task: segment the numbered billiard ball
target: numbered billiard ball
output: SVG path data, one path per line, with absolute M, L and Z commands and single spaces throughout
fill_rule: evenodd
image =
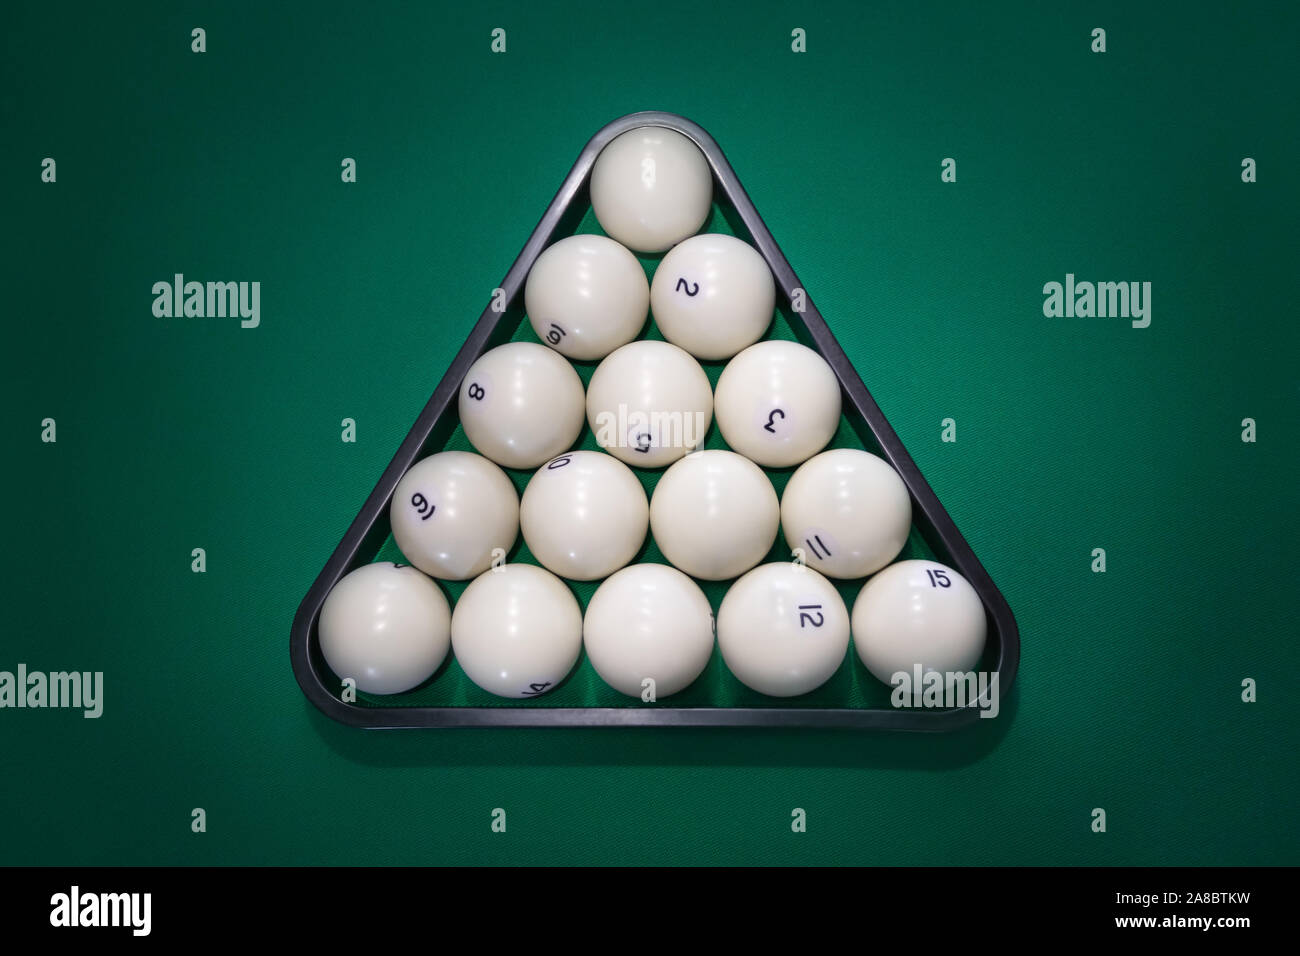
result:
M 703 443 L 713 416 L 713 393 L 706 374 L 698 362 L 679 347 L 660 341 L 635 341 L 616 350 L 600 363 L 589 382 L 587 393 L 587 419 L 599 445 L 620 460 L 637 467 L 656 468 L 669 465 Z
M 705 234 L 686 239 L 669 251 L 656 269 L 651 287 L 651 307 L 656 323 L 665 339 L 703 360 L 726 360 L 761 339 L 771 323 L 774 315 L 775 284 L 770 269 L 760 254 L 749 244 L 729 235 Z
M 512 698 L 531 698 L 551 690 L 567 676 L 579 657 L 582 641 L 582 614 L 576 599 L 560 579 L 542 568 L 524 564 L 505 564 L 487 571 L 470 583 L 457 602 L 451 621 L 451 641 L 455 657 L 466 674 L 475 685 L 497 696 Z
M 629 248 L 640 252 L 661 252 L 700 230 L 712 208 L 712 174 L 705 156 L 692 140 L 677 131 L 649 126 L 626 131 L 606 145 L 595 161 L 590 180 L 592 210 L 605 233 Z
M 654 700 L 675 694 L 697 679 L 709 661 L 714 643 L 712 611 L 708 600 L 697 584 L 679 570 L 661 564 L 638 564 L 618 571 L 601 584 L 588 603 L 583 628 L 587 657 L 603 681 L 623 694 Z
M 484 353 L 470 368 L 459 389 L 459 416 L 467 438 L 477 451 L 501 466 L 519 469 L 534 469 L 573 445 L 582 428 L 586 400 L 581 380 L 570 363 L 553 350 L 534 343 L 508 343 Z
M 580 451 L 567 452 L 542 466 L 531 478 L 523 494 L 520 512 L 523 537 L 530 551 L 544 567 L 563 577 L 583 581 L 603 578 L 630 563 L 644 542 L 648 530 L 649 508 L 645 490 L 629 467 L 604 452 Z
M 797 468 L 787 484 L 781 498 L 781 524 L 788 547 L 803 550 L 803 560 L 819 572 L 838 579 L 860 578 L 875 573 L 897 557 L 908 539 L 912 518 L 910 493 L 898 473 L 884 459 L 860 449 L 834 449 L 819 453 Z
M 633 254 L 617 242 L 603 236 L 583 234 L 562 239 L 549 247 L 538 257 L 528 275 L 525 290 L 526 313 L 537 336 L 565 357 L 582 361 L 601 359 L 617 348 L 634 340 L 646 322 L 649 305 L 649 286 L 643 268 Z
M 396 694 L 412 689 L 431 677 L 445 658 L 449 647 L 451 616 L 448 601 L 436 584 L 416 568 L 385 562 L 361 566 L 343 577 L 327 595 L 319 615 L 318 633 L 321 652 L 332 671 L 342 680 L 353 679 L 358 690 L 374 694 Z
M 395 541 L 407 559 L 425 573 L 445 580 L 467 580 L 487 569 L 495 556 L 504 556 L 514 544 L 519 530 L 519 498 L 511 481 L 501 468 L 482 456 L 462 451 L 444 451 L 418 461 L 399 481 L 390 504 L 390 522 Z
M 757 343 L 736 355 L 723 369 L 715 393 L 715 413 L 720 433 L 731 448 L 765 467 L 786 467 L 799 464 L 823 449 L 835 434 L 841 415 L 841 390 L 834 372 L 820 355 L 799 343 L 774 340 Z
M 808 567 L 782 562 L 762 565 L 737 580 L 728 591 L 719 609 L 717 625 L 719 649 L 728 668 L 747 687 L 769 696 L 789 697 L 807 693 L 824 684 L 842 664 L 849 644 L 850 620 L 843 601 L 833 585 L 824 577 Z
M 984 650 L 987 624 L 983 604 L 974 588 L 957 571 L 930 560 L 906 560 L 883 569 L 865 584 L 853 605 L 852 628 L 857 652 L 864 665 L 876 678 L 889 685 L 893 675 L 902 671 L 911 679 L 918 664 L 924 673 L 932 670 L 942 673 L 972 671 Z
M 696 578 L 707 580 L 725 580 L 742 574 L 764 558 L 775 541 L 779 520 L 779 502 L 770 480 L 756 464 L 738 454 L 723 450 L 707 450 L 687 456 L 670 467 L 661 477 L 652 495 L 650 521 L 653 538 L 666 558 L 678 568 Z

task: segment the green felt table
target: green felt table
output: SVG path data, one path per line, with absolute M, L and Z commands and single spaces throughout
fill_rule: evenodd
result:
M 102 716 L 71 709 L 0 708 L 0 864 L 806 863 L 1296 864 L 1296 562 L 1300 336 L 1294 317 L 1295 93 L 1295 7 L 1185 5 L 1175 14 L 1113 5 L 660 3 L 649 9 L 507 2 L 495 5 L 326 4 L 303 10 L 160 3 L 10 9 L 0 43 L 5 319 L 0 361 L 8 519 L 0 670 L 103 672 Z M 857 371 L 1016 614 L 1023 643 L 1020 673 L 999 717 L 947 736 L 779 729 L 580 729 L 365 732 L 330 721 L 303 698 L 288 661 L 291 618 L 590 135 L 613 118 L 641 109 L 671 110 L 700 124 L 715 138 Z M 259 281 L 260 319 L 155 316 L 153 286 L 179 273 L 198 281 Z M 1146 320 L 1052 313 L 1045 285 L 1074 282 L 1150 282 Z M 858 703 L 875 693 L 849 659 L 833 687 Z M 578 704 L 605 700 L 590 673 L 563 688 Z

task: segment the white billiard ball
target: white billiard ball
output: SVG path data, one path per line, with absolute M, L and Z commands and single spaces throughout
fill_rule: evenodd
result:
M 340 579 L 327 596 L 320 611 L 318 630 L 321 651 L 331 670 L 342 680 L 353 679 L 358 690 L 374 694 L 395 694 L 410 690 L 428 679 L 445 659 L 450 641 L 451 612 L 446 597 L 434 582 L 415 568 L 386 562 L 361 566 Z
M 912 679 L 918 664 L 923 674 L 932 670 L 942 673 L 971 671 L 980 659 L 985 645 L 987 625 L 983 603 L 974 588 L 957 571 L 930 560 L 906 560 L 883 569 L 864 585 L 853 606 L 852 627 L 858 655 L 869 671 L 882 682 L 892 684 L 892 675 L 902 672 Z
M 801 344 L 780 340 L 756 343 L 735 356 L 724 368 L 715 391 L 715 413 L 721 435 L 731 448 L 765 467 L 786 467 L 799 464 L 823 449 L 835 434 L 841 417 L 841 387 L 832 369 L 820 355 Z
M 568 675 L 580 655 L 582 640 L 582 613 L 577 601 L 565 584 L 547 570 L 528 564 L 505 564 L 485 572 L 469 584 L 457 602 L 451 621 L 451 641 L 455 657 L 473 684 L 499 697 L 532 698 L 552 689 Z
M 781 500 L 781 523 L 787 546 L 804 551 L 804 561 L 819 572 L 838 579 L 860 578 L 875 573 L 897 557 L 910 533 L 912 516 L 910 495 L 900 475 L 884 459 L 860 449 L 834 449 L 820 453 L 799 466 L 786 485 Z
M 770 480 L 756 464 L 738 454 L 723 450 L 705 450 L 688 456 L 671 466 L 661 477 L 652 495 L 650 521 L 653 538 L 666 558 L 685 573 L 704 580 L 725 580 L 742 574 L 764 558 L 775 541 L 779 520 L 779 502 Z
M 769 696 L 788 697 L 808 693 L 825 683 L 843 663 L 849 643 L 850 619 L 842 599 L 832 584 L 814 570 L 790 562 L 764 564 L 738 579 L 727 592 L 719 608 L 717 626 L 718 646 L 729 671 L 749 688 Z
M 639 564 L 620 570 L 603 582 L 589 601 L 583 625 L 584 643 L 590 663 L 605 682 L 623 694 L 642 698 L 651 690 L 656 700 L 679 692 L 699 677 L 710 659 L 714 642 L 712 609 L 702 590 L 685 573 L 663 564 Z
M 520 515 L 523 537 L 530 551 L 544 567 L 563 577 L 583 581 L 603 578 L 630 563 L 643 544 L 648 530 L 649 507 L 645 490 L 634 473 L 624 463 L 602 452 L 580 450 L 565 453 L 540 468 L 529 481 L 522 498 Z
M 546 249 L 537 259 L 529 273 L 525 288 L 525 308 L 531 324 L 538 337 L 569 359 L 584 361 L 601 359 L 615 349 L 634 340 L 646 322 L 649 305 L 649 285 L 643 268 L 631 251 L 604 236 L 583 234 L 562 239 Z
M 425 573 L 445 580 L 467 580 L 490 567 L 496 548 L 502 556 L 514 545 L 519 529 L 519 499 L 514 486 L 501 468 L 482 456 L 462 451 L 444 451 L 418 461 L 399 481 L 390 504 L 391 527 L 395 541 L 407 559 Z
M 657 267 L 651 288 L 651 307 L 656 323 L 664 338 L 703 360 L 726 360 L 761 339 L 774 316 L 775 283 L 765 259 L 750 244 L 729 235 L 707 234 L 686 239 L 670 250 Z
M 599 445 L 622 461 L 638 467 L 657 468 L 670 464 L 703 443 L 713 416 L 713 393 L 707 376 L 700 364 L 682 349 L 665 342 L 649 340 L 630 343 L 618 349 L 602 361 L 593 374 L 587 389 L 587 419 Z
M 502 345 L 483 354 L 470 368 L 459 390 L 459 416 L 467 438 L 479 452 L 501 466 L 518 469 L 533 469 L 572 446 L 581 431 L 585 407 L 585 396 L 581 380 L 570 363 L 555 351 L 535 343 L 518 342 Z
M 705 156 L 692 140 L 676 131 L 660 127 L 642 127 L 625 132 L 607 144 L 596 159 L 590 179 L 590 194 L 593 211 L 603 230 L 612 238 L 638 252 L 661 252 L 698 231 L 708 217 L 712 203 L 712 174 Z

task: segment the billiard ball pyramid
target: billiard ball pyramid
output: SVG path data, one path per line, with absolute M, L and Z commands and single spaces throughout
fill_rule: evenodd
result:
M 798 342 L 820 355 L 839 385 L 842 413 L 826 449 L 862 449 L 891 464 L 910 497 L 911 529 L 894 562 L 923 559 L 922 569 L 948 568 L 972 587 L 985 616 L 986 635 L 976 669 L 997 676 L 1001 696 L 1010 690 L 1019 661 L 1019 637 L 1011 611 L 868 392 L 758 214 L 714 140 L 696 124 L 670 113 L 646 112 L 624 116 L 598 131 L 585 148 L 435 391 L 298 609 L 291 632 L 291 661 L 302 691 L 320 710 L 343 723 L 370 728 L 485 726 L 762 726 L 838 727 L 943 731 L 972 723 L 982 712 L 975 706 L 900 707 L 892 704 L 885 678 L 849 648 L 830 677 L 810 692 L 771 697 L 739 679 L 714 646 L 700 676 L 679 692 L 651 700 L 618 691 L 601 679 L 585 651 L 567 676 L 515 699 L 488 692 L 470 680 L 456 655 L 448 652 L 432 677 L 401 693 L 367 692 L 331 670 L 321 646 L 320 621 L 327 597 L 350 572 L 378 562 L 413 563 L 395 542 L 389 508 L 401 481 L 414 465 L 441 451 L 481 452 L 498 463 L 517 491 L 524 492 L 538 462 L 511 459 L 507 448 L 495 455 L 467 437 L 460 412 L 482 387 L 466 375 L 483 354 L 508 342 L 530 342 L 557 348 L 568 330 L 539 328 L 525 316 L 525 284 L 536 261 L 552 244 L 567 236 L 610 233 L 641 253 L 636 257 L 649 277 L 673 252 L 639 221 L 611 209 L 608 184 L 592 179 L 598 155 L 623 134 L 647 128 L 676 131 L 699 147 L 713 179 L 706 221 L 689 223 L 678 234 L 733 236 L 756 250 L 774 278 L 776 317 L 763 335 L 763 342 Z M 780 577 L 786 567 L 828 560 L 826 531 L 792 543 L 781 533 L 757 565 Z M 441 615 L 476 581 L 441 581 L 420 589 L 413 600 Z M 583 425 L 577 441 L 540 460 L 566 465 L 576 451 L 609 456 L 590 426 Z M 715 390 L 728 362 L 710 357 L 717 343 L 700 341 L 690 347 Z M 735 580 L 693 574 L 715 614 Z M 585 610 L 602 581 L 563 571 L 568 587 Z M 585 390 L 590 386 L 599 362 L 582 356 L 575 336 L 568 354 Z M 493 563 L 540 565 L 521 536 Z M 630 563 L 669 564 L 654 534 L 650 534 Z M 828 583 L 852 610 L 867 575 Z M 668 470 L 661 465 L 633 470 L 649 498 Z M 778 494 L 783 492 L 797 468 L 790 466 L 763 469 Z M 664 341 L 659 315 L 653 310 L 638 339 Z M 716 419 L 700 448 L 729 449 Z M 427 518 L 433 506 L 415 493 L 412 520 Z M 923 570 L 935 588 L 952 583 L 942 570 Z M 818 623 L 820 603 L 800 612 L 803 624 Z M 774 432 L 783 413 L 772 411 L 761 425 Z M 660 210 L 668 220 L 682 211 Z M 680 327 L 666 337 L 680 341 Z M 693 296 L 689 282 L 678 291 Z M 636 465 L 636 455 L 619 455 Z M 653 180 L 654 164 L 643 172 Z M 672 175 L 666 163 L 658 175 Z

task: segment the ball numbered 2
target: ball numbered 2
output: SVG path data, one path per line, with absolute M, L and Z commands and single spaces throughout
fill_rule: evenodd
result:
M 732 236 L 708 234 L 687 238 L 668 252 L 657 268 L 651 288 L 651 307 L 657 324 L 665 339 L 702 360 L 726 360 L 759 340 L 770 326 L 774 315 L 775 283 L 767 263 L 751 245 Z

